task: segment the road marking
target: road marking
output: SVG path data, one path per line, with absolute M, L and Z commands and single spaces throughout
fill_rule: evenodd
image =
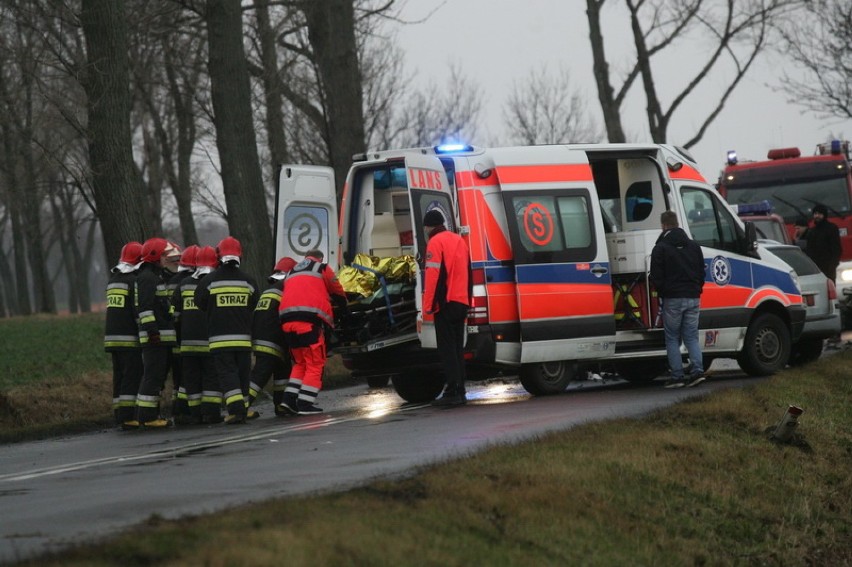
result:
M 319 420 L 314 420 L 278 427 L 263 431 L 230 436 L 208 441 L 194 442 L 163 449 L 152 450 L 139 453 L 107 457 L 0 475 L 0 482 L 11 482 L 25 480 L 77 471 L 112 464 L 121 464 L 156 459 L 166 456 L 172 457 L 205 449 L 225 446 L 243 442 L 254 441 L 294 432 L 332 426 L 350 422 L 370 419 L 362 415 L 336 417 L 329 415 Z M 400 406 L 387 414 L 400 413 L 428 407 L 429 403 Z

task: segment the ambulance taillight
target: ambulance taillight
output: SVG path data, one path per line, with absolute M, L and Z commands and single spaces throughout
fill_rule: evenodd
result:
M 483 325 L 488 324 L 488 304 L 486 286 L 485 269 L 472 269 L 472 300 L 468 315 L 467 325 Z

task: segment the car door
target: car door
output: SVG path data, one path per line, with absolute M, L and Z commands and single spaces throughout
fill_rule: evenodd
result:
M 547 149 L 533 158 L 534 164 L 513 163 L 510 155 L 495 158 L 497 175 L 500 180 L 513 251 L 521 341 L 521 363 L 599 358 L 615 351 L 615 326 L 612 281 L 601 212 L 588 160 L 584 152 Z
M 284 165 L 279 170 L 276 196 L 275 219 L 275 249 L 276 259 L 287 255 L 299 261 L 309 250 L 318 249 L 323 252 L 325 262 L 336 272 L 339 262 L 339 248 L 337 206 L 334 173 L 331 167 L 303 165 Z

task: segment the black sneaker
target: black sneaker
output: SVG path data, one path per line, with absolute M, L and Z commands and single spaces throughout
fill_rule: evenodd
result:
M 665 382 L 664 388 L 670 389 L 681 388 L 686 385 L 686 380 L 681 378 L 682 379 L 670 379 Z
M 466 397 L 464 393 L 445 393 L 445 394 L 433 401 L 432 401 L 431 405 L 437 407 L 453 407 L 467 404 L 466 403 Z
M 298 409 L 297 411 L 298 415 L 310 415 L 322 413 L 323 409 L 318 407 L 314 404 L 303 400 L 299 400 L 298 405 Z
M 297 405 L 292 404 L 285 400 L 285 401 L 280 404 L 276 407 L 276 415 L 283 416 L 294 416 L 299 414 L 299 410 Z
M 693 387 L 698 385 L 706 380 L 706 376 L 702 373 L 697 373 L 691 375 L 686 384 L 686 387 Z

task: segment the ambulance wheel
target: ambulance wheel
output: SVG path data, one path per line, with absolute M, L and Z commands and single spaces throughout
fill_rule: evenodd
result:
M 823 339 L 819 338 L 811 338 L 801 340 L 793 345 L 789 361 L 789 366 L 800 366 L 815 361 L 821 356 L 823 349 Z
M 421 372 L 419 371 L 393 375 L 391 378 L 392 385 L 399 396 L 406 401 L 412 403 L 421 403 L 433 401 L 440 394 L 443 389 L 444 383 L 444 375 L 439 372 Z
M 642 359 L 638 360 L 622 361 L 614 364 L 616 373 L 622 378 L 630 382 L 641 383 L 650 382 L 666 373 L 667 369 L 667 361 L 664 359 L 657 359 L 645 360 Z
M 526 364 L 521 367 L 519 374 L 520 382 L 528 393 L 535 395 L 550 395 L 563 392 L 577 373 L 577 364 L 567 361 L 554 361 L 543 363 Z
M 791 348 L 790 332 L 782 320 L 777 316 L 771 313 L 764 313 L 754 318 L 747 330 L 743 350 L 739 353 L 737 360 L 741 368 L 748 374 L 752 376 L 764 376 L 771 375 L 783 369 L 790 358 Z

